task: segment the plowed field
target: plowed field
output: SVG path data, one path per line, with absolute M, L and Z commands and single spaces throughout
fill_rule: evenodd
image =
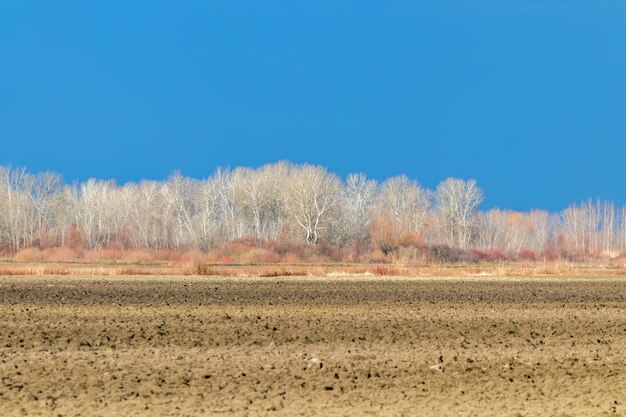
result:
M 343 278 L 44 277 L 0 277 L 0 416 L 44 415 L 59 416 L 347 415 L 462 416 L 626 416 L 626 279 L 612 278 L 471 279 Z

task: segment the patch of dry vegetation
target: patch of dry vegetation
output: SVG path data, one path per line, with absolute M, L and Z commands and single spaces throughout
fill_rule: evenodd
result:
M 495 251 L 481 251 L 474 249 L 463 251 L 445 246 L 423 246 L 416 240 L 408 240 L 401 246 L 385 254 L 380 250 L 364 242 L 340 248 L 325 244 L 309 245 L 287 241 L 264 241 L 256 239 L 239 239 L 204 252 L 194 249 L 187 250 L 109 249 L 86 250 L 79 248 L 26 248 L 0 261 L 0 275 L 184 275 L 245 277 L 374 275 L 379 276 L 617 276 L 626 275 L 626 257 L 594 258 L 578 256 L 574 254 L 549 252 L 538 254 L 523 251 L 517 254 L 505 254 Z
M 466 277 L 491 276 L 495 277 L 536 276 L 626 276 L 626 267 L 601 264 L 584 264 L 560 261 L 515 263 L 447 264 L 435 263 L 419 265 L 395 264 L 271 264 L 264 265 L 222 264 L 204 263 L 196 260 L 188 262 L 122 263 L 111 264 L 92 262 L 55 263 L 20 263 L 8 262 L 0 263 L 0 275 L 10 276 L 15 275 L 34 276 L 53 275 L 80 275 L 103 276 L 128 275 L 156 275 L 206 276 L 245 277 L 314 276 L 361 276 L 365 275 L 380 276 Z

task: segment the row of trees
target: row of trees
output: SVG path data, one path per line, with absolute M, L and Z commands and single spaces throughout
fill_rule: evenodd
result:
M 208 179 L 198 180 L 175 173 L 164 181 L 144 181 L 119 185 L 114 182 L 91 179 L 83 183 L 65 184 L 57 173 L 30 174 L 23 168 L 0 167 L 0 245 L 6 252 L 32 246 L 43 247 L 67 246 L 91 249 L 108 247 L 165 249 L 194 248 L 205 250 L 225 242 L 247 237 L 265 240 L 295 239 L 313 245 L 321 241 L 339 247 L 355 242 L 368 242 L 386 254 L 404 244 L 446 245 L 462 249 L 474 248 L 493 249 L 513 253 L 526 249 L 539 252 L 554 248 L 592 254 L 609 253 L 626 250 L 626 208 L 618 209 L 609 202 L 590 202 L 572 206 L 559 213 L 536 210 L 525 213 L 496 209 L 479 211 L 483 196 L 475 181 L 449 178 L 431 192 L 405 176 L 394 177 L 379 183 L 361 174 L 350 175 L 344 180 L 322 167 L 279 162 L 258 168 L 217 169 Z

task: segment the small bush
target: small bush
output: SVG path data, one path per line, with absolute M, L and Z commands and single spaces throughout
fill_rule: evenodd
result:
M 372 223 L 370 233 L 370 238 L 374 246 L 382 251 L 386 255 L 388 255 L 396 250 L 400 244 L 398 227 L 389 217 L 376 217 Z
M 325 262 L 331 261 L 332 262 L 337 262 L 342 260 L 342 250 L 325 241 L 322 241 L 314 246 L 316 255 L 320 261 Z
M 169 255 L 167 259 L 175 263 L 184 263 L 201 262 L 205 261 L 206 255 L 201 251 L 196 249 L 192 249 L 184 252 L 173 252 Z
M 554 249 L 547 249 L 549 250 L 545 250 L 539 254 L 539 258 L 542 260 L 547 261 L 555 261 L 560 259 L 560 255 L 558 251 Z
M 58 247 L 56 248 L 51 248 L 43 250 L 43 255 L 46 260 L 52 262 L 72 262 L 78 259 L 82 255 L 82 251 L 68 247 Z
M 147 249 L 131 249 L 133 250 L 126 251 L 120 259 L 126 262 L 133 263 L 148 263 L 160 260 L 168 260 L 170 254 L 166 251 L 159 251 Z
M 459 262 L 459 257 L 458 250 L 452 248 L 446 245 L 435 245 L 430 247 L 430 255 L 431 259 L 441 262 Z
M 66 268 L 60 267 L 47 267 L 43 269 L 42 274 L 45 275 L 70 275 L 70 271 Z
M 489 262 L 503 262 L 508 260 L 508 256 L 497 249 L 493 249 L 489 251 L 488 251 L 486 260 Z
M 480 257 L 475 253 L 456 248 L 453 248 L 447 245 L 435 245 L 430 247 L 430 258 L 435 261 L 439 262 L 448 263 L 457 263 L 461 262 L 472 263 L 480 261 Z
M 518 257 L 519 260 L 528 261 L 534 261 L 537 259 L 537 255 L 531 250 L 528 249 L 524 249 L 519 252 Z
M 117 272 L 118 275 L 145 275 L 146 273 L 140 269 L 139 268 L 131 267 L 124 267 L 126 268 L 119 269 Z
M 402 275 L 402 272 L 398 269 L 385 266 L 377 266 L 374 270 L 374 274 L 380 276 L 398 276 Z
M 344 249 L 343 252 L 343 261 L 354 263 L 365 263 L 370 262 L 371 254 L 371 246 L 369 242 L 363 240 L 351 241 Z
M 279 269 L 281 270 L 272 270 L 264 272 L 258 275 L 261 277 L 285 277 L 297 275 L 297 274 L 288 271 L 284 268 Z
M 406 233 L 401 236 L 400 241 L 400 246 L 409 247 L 419 248 L 422 244 L 422 239 L 420 235 L 420 234 L 413 232 L 409 233 Z
M 83 254 L 83 258 L 87 260 L 93 261 L 108 260 L 120 260 L 127 252 L 125 252 L 115 248 L 104 248 L 100 249 L 95 249 L 88 251 Z
M 43 252 L 37 248 L 26 248 L 20 250 L 15 254 L 14 259 L 17 262 L 23 263 L 40 262 L 44 260 Z
M 31 268 L 21 268 L 17 269 L 13 268 L 0 268 L 0 276 L 21 276 L 34 275 L 37 273 Z
M 471 248 L 473 249 L 469 249 L 468 253 L 470 257 L 476 259 L 481 262 L 502 262 L 508 260 L 507 255 L 503 253 L 498 249 L 482 250 L 475 248 Z
M 243 264 L 250 264 L 254 265 L 272 263 L 277 263 L 280 259 L 279 255 L 272 251 L 264 248 L 253 248 L 246 252 L 241 255 L 239 261 Z

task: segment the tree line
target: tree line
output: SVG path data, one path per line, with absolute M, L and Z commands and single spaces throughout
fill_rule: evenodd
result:
M 388 255 L 403 245 L 442 246 L 459 249 L 497 250 L 506 253 L 561 251 L 594 255 L 612 255 L 626 250 L 626 208 L 617 208 L 612 202 L 592 201 L 572 205 L 556 214 L 540 209 L 523 212 L 499 209 L 479 210 L 484 195 L 474 180 L 448 178 L 431 191 L 405 176 L 396 176 L 380 183 L 361 174 L 353 174 L 343 179 L 320 166 L 280 162 L 256 168 L 218 169 L 207 179 L 193 179 L 176 172 L 164 181 L 147 180 L 119 185 L 115 181 L 91 179 L 81 183 L 65 184 L 59 174 L 51 172 L 31 174 L 24 168 L 0 167 L 0 250 L 13 253 L 23 248 L 78 247 L 89 249 L 107 248 L 186 249 L 208 250 L 224 243 L 244 238 L 256 238 L 259 242 L 289 240 L 311 245 L 324 244 L 339 248 L 359 242 Z

